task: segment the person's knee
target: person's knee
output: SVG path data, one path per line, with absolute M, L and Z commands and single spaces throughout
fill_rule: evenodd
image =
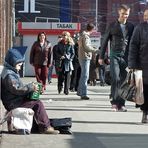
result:
M 43 104 L 40 100 L 36 100 L 35 103 L 34 107 L 36 108 L 35 111 L 37 108 L 41 108 L 45 106 Z

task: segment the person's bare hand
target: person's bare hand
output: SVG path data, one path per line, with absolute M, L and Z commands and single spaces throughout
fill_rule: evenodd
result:
M 39 87 L 38 84 L 34 83 L 33 82 L 34 90 L 35 91 L 37 91 L 35 92 L 39 91 Z
M 61 56 L 61 59 L 65 59 L 65 56 Z
M 101 66 L 102 65 L 104 64 L 104 60 L 103 59 L 99 59 L 98 62 Z

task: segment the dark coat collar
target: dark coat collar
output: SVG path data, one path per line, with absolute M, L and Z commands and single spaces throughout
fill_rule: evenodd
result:
M 122 30 L 120 24 L 121 24 L 117 19 L 115 23 L 115 24 L 120 34 L 123 36 Z M 129 26 L 128 28 L 129 23 L 127 21 L 125 24 L 125 29 L 126 33 L 125 31 L 125 36 L 127 36 L 128 32 L 128 30 Z

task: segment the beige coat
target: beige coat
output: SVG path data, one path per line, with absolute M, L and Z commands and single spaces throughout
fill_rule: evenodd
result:
M 89 33 L 85 31 L 83 31 L 81 36 L 80 37 L 78 42 L 79 48 L 78 53 L 78 57 L 80 60 L 87 59 L 91 59 L 92 57 L 92 52 L 95 52 L 97 49 L 93 47 L 92 48 L 91 41 L 89 35 Z

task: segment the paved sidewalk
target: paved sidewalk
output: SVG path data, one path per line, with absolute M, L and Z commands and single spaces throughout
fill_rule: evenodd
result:
M 73 124 L 72 127 L 73 135 L 48 135 L 40 134 L 22 135 L 18 135 L 8 134 L 7 131 L 6 126 L 3 127 L 2 141 L 0 147 L 3 148 L 51 148 L 112 148 L 147 148 L 148 146 L 147 140 L 148 134 L 148 125 L 144 124 L 141 124 L 141 118 L 142 114 L 140 110 L 136 108 L 133 103 L 129 102 L 126 103 L 128 112 L 112 112 L 110 106 L 109 98 L 108 98 L 110 86 L 103 87 L 97 86 L 88 86 L 88 93 L 91 99 L 86 101 L 82 100 L 77 96 L 75 92 L 70 92 L 70 95 L 58 94 L 57 91 L 57 84 L 56 79 L 53 79 L 53 83 L 47 86 L 47 90 L 41 97 L 41 99 L 44 103 L 47 112 L 50 118 L 68 117 L 72 117 Z M 23 78 L 23 81 L 27 83 L 36 79 L 33 78 Z

